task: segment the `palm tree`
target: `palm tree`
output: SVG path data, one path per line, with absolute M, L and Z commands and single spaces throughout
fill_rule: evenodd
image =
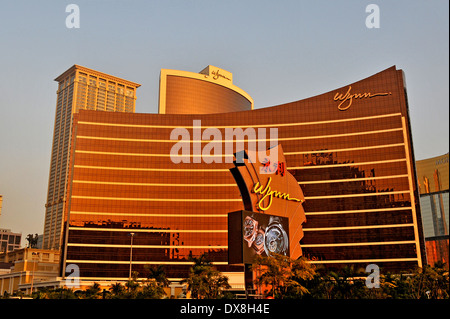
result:
M 118 282 L 119 283 L 112 284 L 110 288 L 109 289 L 112 293 L 114 296 L 118 297 L 122 295 L 125 289 L 123 285 L 122 284 Z
M 135 271 L 133 271 L 132 274 L 132 278 L 125 283 L 125 288 L 126 286 L 127 290 L 130 295 L 130 297 L 134 296 L 138 287 L 139 287 L 139 282 L 138 284 L 137 280 L 139 273 Z
M 86 295 L 89 299 L 90 298 L 96 299 L 98 297 L 100 290 L 101 292 L 100 285 L 100 284 L 96 282 L 94 282 L 92 286 L 89 287 L 86 291 Z
M 303 297 L 311 294 L 307 287 L 308 283 L 315 279 L 316 275 L 316 269 L 314 265 L 308 262 L 307 258 L 301 257 L 296 260 L 291 260 L 291 276 L 289 279 L 287 287 L 291 297 Z
M 135 298 L 142 299 L 159 299 L 163 298 L 166 294 L 162 285 L 154 280 L 149 280 L 143 285 L 141 287 L 137 293 Z
M 50 289 L 47 287 L 40 287 L 42 288 L 38 288 L 38 290 L 33 292 L 32 295 L 33 298 L 36 299 L 50 299 Z
M 211 262 L 208 258 L 206 253 L 198 257 L 191 257 L 190 260 L 194 262 L 193 266 L 190 269 L 189 277 L 181 282 L 188 283 L 188 290 L 191 291 L 191 296 L 194 298 L 198 298 L 213 299 L 223 297 L 223 290 L 232 288 L 231 287 L 228 282 L 228 277 L 224 276 L 212 266 Z
M 264 285 L 271 286 L 271 291 L 270 295 L 274 297 L 281 297 L 281 286 L 283 286 L 290 276 L 290 271 L 288 271 L 288 258 L 284 256 L 279 256 L 269 257 L 257 255 L 255 259 L 255 262 L 251 269 L 261 271 L 261 273 L 256 279 L 255 283 L 261 287 Z
M 261 287 L 264 285 L 271 287 L 271 296 L 278 298 L 285 298 L 283 297 L 296 298 L 309 294 L 309 292 L 305 285 L 305 282 L 314 278 L 315 274 L 315 269 L 313 265 L 309 264 L 305 258 L 301 258 L 297 260 L 292 259 L 283 255 L 265 256 L 258 255 L 255 259 L 255 263 L 252 266 L 252 270 L 256 271 L 260 273 L 257 277 L 255 283 Z
M 163 287 L 168 287 L 170 283 L 170 282 L 167 278 L 164 267 L 165 266 L 161 265 L 150 267 L 146 265 L 145 267 L 148 271 L 147 279 L 154 279 L 157 283 Z
M 358 276 L 364 276 L 362 269 L 355 270 L 353 266 L 345 266 L 336 272 L 331 270 L 328 275 L 328 279 L 331 283 L 332 288 L 331 291 L 331 298 L 342 299 L 355 299 L 363 297 L 365 285 L 361 279 L 354 279 L 355 275 Z

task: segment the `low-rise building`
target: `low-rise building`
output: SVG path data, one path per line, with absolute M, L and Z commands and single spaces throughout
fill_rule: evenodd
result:
M 20 248 L 21 244 L 22 234 L 13 232 L 9 229 L 0 229 L 0 253 L 5 252 L 9 252 Z
M 57 281 L 58 272 L 59 270 L 60 250 L 48 250 L 29 248 L 22 248 L 10 252 L 0 253 L 0 264 L 2 267 L 0 270 L 0 291 L 2 295 L 6 294 L 12 294 L 21 290 L 27 293 L 34 289 L 42 282 Z M 30 285 L 27 292 L 27 287 L 23 288 L 22 285 Z M 7 268 L 9 264 L 9 272 Z

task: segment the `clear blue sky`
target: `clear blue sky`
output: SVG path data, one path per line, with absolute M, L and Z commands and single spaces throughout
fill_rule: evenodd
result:
M 26 236 L 29 232 L 42 234 L 56 101 L 56 77 L 75 63 L 143 84 L 137 91 L 137 113 L 156 113 L 160 68 L 167 68 L 197 72 L 210 64 L 232 72 L 234 83 L 253 97 L 257 108 L 289 102 L 320 94 L 359 80 L 394 65 L 405 70 L 416 159 L 423 159 L 447 153 L 449 149 L 449 5 L 447 0 L 415 1 L 346 0 L 342 1 L 187 0 L 135 1 L 113 0 L 55 1 L 1 1 L 0 13 L 0 192 L 4 197 L 0 228 L 9 228 Z M 376 3 L 380 9 L 380 29 L 368 29 L 365 24 L 367 4 Z M 80 9 L 80 29 L 66 29 L 66 5 L 76 3 Z

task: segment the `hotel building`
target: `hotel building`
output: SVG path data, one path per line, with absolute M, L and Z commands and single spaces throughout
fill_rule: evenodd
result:
M 162 70 L 161 74 L 159 114 L 118 113 L 81 110 L 73 115 L 71 151 L 65 198 L 61 275 L 64 279 L 67 264 L 77 264 L 82 280 L 127 280 L 131 271 L 137 271 L 140 277 L 145 277 L 147 266 L 164 265 L 169 278 L 175 280 L 186 277 L 191 263 L 189 258 L 207 252 L 218 269 L 228 274 L 243 274 L 243 265 L 228 265 L 227 244 L 227 213 L 244 209 L 240 192 L 230 171 L 233 166 L 231 154 L 223 151 L 226 141 L 221 141 L 222 153 L 200 156 L 194 149 L 199 145 L 204 151 L 211 138 L 209 128 L 216 128 L 224 136 L 227 128 L 237 129 L 260 128 L 267 134 L 256 139 L 268 142 L 270 128 L 278 128 L 278 143 L 282 145 L 288 171 L 295 177 L 302 189 L 306 200 L 303 205 L 307 220 L 303 227 L 304 235 L 301 244 L 303 254 L 316 264 L 322 264 L 331 269 L 354 265 L 357 269 L 376 263 L 383 270 L 395 271 L 406 270 L 426 264 L 426 259 L 405 82 L 403 72 L 392 67 L 360 81 L 311 98 L 266 108 L 254 109 L 252 100 L 246 93 L 232 85 L 230 72 L 210 66 L 200 73 Z M 177 128 L 189 133 L 190 161 L 178 163 L 171 155 L 172 148 L 180 141 L 170 134 Z M 199 131 L 203 137 L 201 143 L 193 139 Z M 238 144 L 233 138 L 233 151 L 239 150 Z M 218 73 L 229 79 L 215 77 Z
M 64 215 L 64 203 L 66 199 L 66 192 L 70 145 L 72 130 L 73 115 L 82 110 L 91 110 L 111 112 L 133 113 L 135 111 L 136 89 L 141 85 L 123 79 L 80 66 L 74 65 L 54 80 L 58 82 L 57 97 L 52 148 L 47 197 L 47 201 L 45 205 L 45 214 L 43 244 L 43 249 L 60 249 L 62 231 Z
M 448 269 L 449 257 L 449 177 L 449 153 L 443 155 L 417 161 L 416 165 L 420 196 L 421 213 L 423 222 L 423 226 L 428 262 L 432 267 L 438 261 L 445 262 Z
M 232 73 L 210 65 L 198 73 L 175 70 L 162 69 L 160 77 L 159 114 L 201 114 L 224 113 L 248 110 L 252 110 L 254 102 L 252 98 L 244 91 L 233 84 Z

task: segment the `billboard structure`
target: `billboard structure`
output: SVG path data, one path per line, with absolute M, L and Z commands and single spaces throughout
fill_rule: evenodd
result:
M 231 264 L 251 264 L 257 255 L 266 256 L 272 256 L 275 254 L 289 256 L 289 218 L 246 211 L 237 211 L 228 214 L 228 233 L 229 243 L 228 247 L 229 255 L 228 262 Z
M 228 263 L 251 264 L 256 254 L 270 256 L 274 254 L 282 254 L 296 259 L 302 255 L 300 241 L 303 236 L 302 225 L 306 220 L 302 204 L 305 200 L 301 189 L 297 181 L 286 169 L 286 162 L 281 144 L 267 150 L 258 152 L 250 150 L 235 154 L 235 167 L 230 170 L 238 185 L 244 203 L 245 211 L 232 212 L 228 214 Z

